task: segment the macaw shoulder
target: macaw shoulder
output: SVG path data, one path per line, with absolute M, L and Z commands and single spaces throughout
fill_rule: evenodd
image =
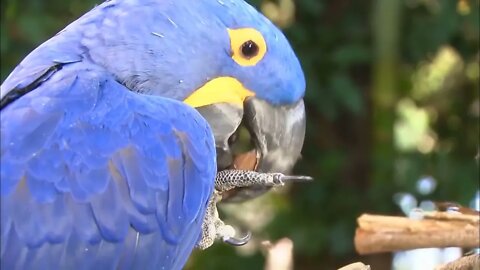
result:
M 77 70 L 74 64 L 64 68 L 49 76 L 46 81 L 2 110 L 1 118 L 2 122 L 2 150 L 6 150 L 5 155 L 14 158 L 21 155 L 27 158 L 34 156 L 45 147 L 67 136 L 81 136 L 94 152 L 110 155 L 124 147 L 131 145 L 141 147 L 156 136 L 160 138 L 172 136 L 183 143 L 189 143 L 187 148 L 178 148 L 165 146 L 165 150 L 173 156 L 178 156 L 178 151 L 185 150 L 194 153 L 212 155 L 208 160 L 212 161 L 214 157 L 213 135 L 207 122 L 197 111 L 181 102 L 166 98 L 141 94 L 132 92 L 103 72 L 94 69 Z M 35 141 L 28 140 L 29 136 L 38 136 Z M 90 136 L 84 136 L 85 132 L 90 132 Z M 198 162 L 203 159 L 195 159 L 194 162 Z M 101 137 L 108 141 L 101 142 Z
M 55 243 L 72 244 L 85 247 L 104 241 L 120 245 L 131 245 L 134 250 L 144 248 L 158 250 L 160 255 L 170 257 L 170 266 L 188 258 L 177 258 L 174 254 L 189 254 L 198 239 L 207 202 L 213 190 L 216 168 L 214 138 L 206 121 L 192 108 L 180 102 L 164 98 L 133 93 L 107 75 L 95 70 L 77 70 L 73 64 L 55 73 L 33 90 L 4 107 L 1 112 L 1 193 L 2 217 L 1 221 L 2 259 L 6 259 L 5 251 L 28 249 Z M 140 239 L 154 235 L 157 240 L 150 246 L 140 247 L 134 237 L 126 237 L 133 232 L 139 234 Z M 98 260 L 107 255 L 99 253 Z M 169 260 L 163 260 L 168 269 Z M 115 257 L 126 254 L 109 254 Z
M 146 1 L 142 3 L 136 0 L 132 1 L 119 1 L 113 0 L 103 2 L 71 23 L 52 37 L 41 44 L 28 54 L 15 68 L 1 85 L 0 98 L 4 96 L 13 89 L 32 82 L 53 66 L 58 64 L 62 65 L 66 64 L 82 62 L 88 65 L 95 64 L 102 67 L 104 56 L 114 47 L 126 44 L 139 37 L 152 36 L 154 22 L 152 18 L 152 14 L 160 13 L 159 9 L 174 5 L 165 1 Z M 145 19 L 149 18 L 149 23 L 130 23 L 131 18 L 137 16 Z M 127 47 L 123 47 L 122 51 L 124 54 Z M 117 59 L 122 55 L 114 55 Z M 134 10 L 136 15 L 131 15 Z

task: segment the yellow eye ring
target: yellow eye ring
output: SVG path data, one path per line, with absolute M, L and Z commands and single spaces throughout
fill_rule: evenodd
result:
M 227 29 L 229 34 L 231 47 L 232 59 L 238 64 L 242 66 L 253 66 L 257 64 L 264 56 L 267 51 L 267 48 L 265 40 L 262 34 L 258 31 L 252 28 L 242 28 L 238 29 Z

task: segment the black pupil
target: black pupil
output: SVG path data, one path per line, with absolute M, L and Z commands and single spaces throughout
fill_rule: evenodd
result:
M 259 50 L 258 45 L 254 42 L 250 40 L 249 40 L 242 44 L 241 51 L 244 57 L 245 56 L 247 58 L 251 58 L 257 55 Z

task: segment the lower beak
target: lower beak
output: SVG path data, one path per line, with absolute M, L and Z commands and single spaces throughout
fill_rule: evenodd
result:
M 243 117 L 243 108 L 226 103 L 218 103 L 196 108 L 202 116 L 207 120 L 213 132 L 215 140 L 217 159 L 217 166 L 219 171 L 229 168 L 233 163 L 233 152 L 230 146 L 231 139 L 239 127 Z

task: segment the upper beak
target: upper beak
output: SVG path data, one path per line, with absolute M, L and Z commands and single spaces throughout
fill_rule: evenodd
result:
M 274 106 L 262 100 L 254 98 L 248 98 L 245 103 L 245 107 L 244 120 L 247 128 L 250 132 L 257 150 L 261 153 L 257 169 L 260 172 L 271 172 L 289 174 L 298 159 L 299 159 L 304 141 L 306 124 L 305 112 L 303 100 L 298 101 L 297 103 L 289 106 Z
M 289 174 L 301 154 L 305 133 L 306 120 L 303 99 L 291 105 L 274 105 L 254 97 L 248 97 L 242 107 L 226 103 L 218 103 L 196 108 L 209 123 L 213 131 L 216 145 L 218 171 L 235 167 L 234 161 L 235 157 L 231 147 L 235 139 L 235 134 L 242 122 L 249 131 L 256 153 L 256 166 L 250 169 L 261 172 Z M 223 200 L 239 201 L 258 196 L 270 188 L 259 186 L 248 188 L 242 188 L 233 193 L 231 197 Z

